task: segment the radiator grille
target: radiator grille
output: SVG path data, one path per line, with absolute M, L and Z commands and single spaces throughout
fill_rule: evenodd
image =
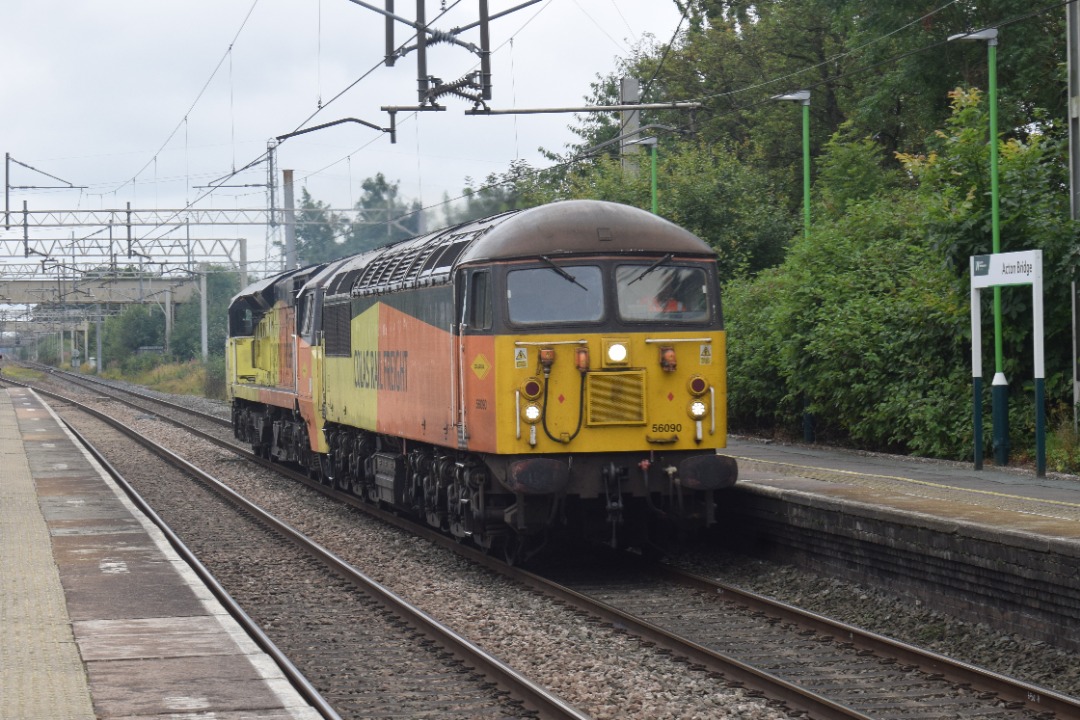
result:
M 596 372 L 587 374 L 587 413 L 586 424 L 590 426 L 623 425 L 639 425 L 645 423 L 645 371 L 627 371 L 625 372 Z
M 351 355 L 351 304 L 347 302 L 324 306 L 323 315 L 323 326 L 325 337 L 325 352 L 327 356 L 342 356 L 347 357 Z

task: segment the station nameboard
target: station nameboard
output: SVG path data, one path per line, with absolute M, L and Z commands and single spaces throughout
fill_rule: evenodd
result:
M 980 288 L 1007 285 L 1035 285 L 1037 278 L 1041 280 L 1041 251 L 1035 250 L 972 256 L 971 261 L 971 283 L 973 288 Z
M 1042 250 L 1023 251 L 970 256 L 970 301 L 972 340 L 973 411 L 975 444 L 975 469 L 982 469 L 982 390 L 981 311 L 980 290 L 989 287 L 1017 285 L 1032 285 L 1033 334 L 1036 436 L 1036 476 L 1045 478 L 1046 466 L 1045 433 L 1045 385 Z M 1003 386 L 1008 384 L 1003 373 L 999 372 L 994 377 L 993 386 Z

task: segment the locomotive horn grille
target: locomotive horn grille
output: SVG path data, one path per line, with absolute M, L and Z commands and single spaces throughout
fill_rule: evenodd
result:
M 587 409 L 586 422 L 587 426 L 639 425 L 645 423 L 645 371 L 627 371 L 625 372 L 593 372 L 587 374 Z

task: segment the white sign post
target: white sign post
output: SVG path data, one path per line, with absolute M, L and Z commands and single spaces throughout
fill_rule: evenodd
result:
M 1034 375 L 1036 399 L 1036 460 L 1038 477 L 1045 477 L 1045 390 L 1042 255 L 1041 249 L 1017 252 L 972 256 L 970 260 L 971 284 L 972 368 L 974 391 L 974 415 L 975 469 L 982 470 L 982 369 L 980 289 L 988 287 L 1032 284 L 1034 327 Z M 995 377 L 995 385 L 1000 380 Z

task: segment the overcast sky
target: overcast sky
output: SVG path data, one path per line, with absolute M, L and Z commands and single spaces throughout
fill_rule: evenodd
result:
M 206 192 L 197 188 L 241 168 L 265 152 L 268 139 L 307 126 L 352 116 L 385 127 L 390 122 L 381 105 L 417 105 L 416 53 L 384 67 L 384 16 L 347 0 L 5 0 L 0 45 L 0 148 L 17 160 L 86 190 L 11 190 L 12 209 L 81 208 L 179 208 Z M 459 194 L 467 176 L 477 180 L 506 170 L 516 157 L 544 167 L 538 148 L 561 150 L 576 139 L 566 127 L 575 122 L 572 115 L 465 117 L 468 101 L 446 97 L 446 112 L 398 115 L 398 140 L 352 123 L 287 140 L 278 151 L 279 168 L 293 168 L 298 183 L 332 207 L 350 207 L 360 195 L 362 180 L 379 172 L 399 183 L 403 197 L 431 205 Z M 494 108 L 580 106 L 598 75 L 606 75 L 641 41 L 667 43 L 681 19 L 673 0 L 544 0 L 491 23 Z M 476 58 L 464 49 L 443 44 L 428 50 L 428 73 L 449 81 L 477 67 Z M 477 0 L 426 0 L 431 26 L 447 30 L 477 20 Z M 266 207 L 263 188 L 220 190 L 199 202 L 200 207 L 231 208 Z M 9 185 L 57 185 L 57 181 L 12 164 Z M 231 179 L 234 184 L 266 183 L 265 164 Z M 521 4 L 524 0 L 489 0 L 492 14 Z M 397 14 L 415 18 L 415 2 L 396 0 Z M 398 23 L 395 39 L 399 45 L 411 36 L 410 29 Z M 479 31 L 472 29 L 461 38 L 479 44 Z M 21 237 L 21 232 L 1 230 L 0 238 Z M 444 5 L 452 8 L 442 20 L 433 21 Z M 382 8 L 385 0 L 367 0 Z

